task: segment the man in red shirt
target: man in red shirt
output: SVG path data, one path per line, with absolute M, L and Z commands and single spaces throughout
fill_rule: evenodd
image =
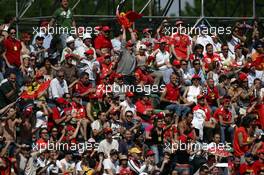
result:
M 206 100 L 211 109 L 211 111 L 213 114 L 216 109 L 217 109 L 218 105 L 219 94 L 218 89 L 215 85 L 214 87 L 214 80 L 212 78 L 208 78 L 207 83 L 207 89 Z
M 89 81 L 89 74 L 85 72 L 82 72 L 80 76 L 80 77 L 79 81 L 75 84 L 74 91 L 74 92 L 79 93 L 82 98 L 84 101 L 88 101 L 88 97 L 89 97 L 97 90 L 94 88 L 92 88 L 92 84 Z
M 162 94 L 160 99 L 163 104 L 165 105 L 167 110 L 172 111 L 177 114 L 178 117 L 183 116 L 181 117 L 185 117 L 190 110 L 191 109 L 187 106 L 183 104 L 180 104 L 180 92 L 179 88 L 180 84 L 179 81 L 179 77 L 177 74 L 173 73 L 172 74 L 170 77 L 170 83 L 167 84 Z
M 15 38 L 16 36 L 16 29 L 12 28 L 11 28 L 7 31 L 9 32 L 9 36 L 3 41 L 3 45 L 5 49 L 5 52 L 3 54 L 3 58 L 5 59 L 6 63 L 9 68 L 15 68 L 13 67 L 19 68 L 22 62 L 20 53 L 22 48 L 21 42 Z
M 224 143 L 225 143 L 227 137 L 228 142 L 231 142 L 234 134 L 234 129 L 232 125 L 234 122 L 234 118 L 233 120 L 232 113 L 230 111 L 230 98 L 225 98 L 223 104 L 223 106 L 217 109 L 214 115 L 215 118 L 218 122 L 219 120 L 221 131 L 221 142 Z
M 253 159 L 253 155 L 249 152 L 248 151 L 245 155 L 245 163 L 242 163 L 240 166 L 240 167 L 239 171 L 241 175 L 245 173 L 245 172 L 249 172 L 250 174 L 254 174 L 254 166 L 253 162 L 254 163 Z
M 148 94 L 144 94 L 143 98 L 139 100 L 135 103 L 137 112 L 141 117 L 144 116 L 148 117 L 148 120 L 149 118 L 153 113 L 154 108 L 153 107 L 150 98 L 149 100 L 149 96 Z
M 111 41 L 109 37 L 110 30 L 111 30 L 109 26 L 103 26 L 101 33 L 95 38 L 94 43 L 96 51 L 96 53 L 100 56 L 102 56 L 106 53 L 111 53 L 111 52 L 113 48 Z
M 202 61 L 203 61 L 205 71 L 208 71 L 206 72 L 211 71 L 208 69 L 212 69 L 212 66 L 214 62 L 220 63 L 220 56 L 218 54 L 213 52 L 213 45 L 209 43 L 209 44 L 206 45 L 206 54 L 205 52 L 204 57 Z
M 188 35 L 184 34 L 185 31 L 182 29 L 184 28 L 183 25 L 184 24 L 183 21 L 179 21 L 181 20 L 177 21 L 176 22 L 177 31 L 173 36 L 172 34 L 171 45 L 172 52 L 176 59 L 179 60 L 187 60 L 189 58 L 190 52 L 190 48 L 191 42 Z M 173 32 L 175 32 L 174 30 Z
M 264 149 L 261 149 L 258 151 L 258 155 L 259 159 L 253 163 L 253 167 L 255 174 L 260 174 L 260 171 L 264 171 Z

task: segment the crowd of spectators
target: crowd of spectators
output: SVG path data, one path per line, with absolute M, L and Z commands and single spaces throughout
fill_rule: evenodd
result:
M 140 31 L 122 26 L 114 30 L 106 25 L 96 27 L 98 33 L 90 33 L 80 30 L 75 34 L 51 34 L 44 30 L 32 36 L 31 32 L 22 32 L 20 39 L 16 38 L 17 30 L 11 26 L 15 18 L 7 18 L 0 28 L 1 33 L 0 40 L 0 149 L 0 175 L 7 175 L 102 175 L 187 175 L 191 174 L 204 175 L 208 174 L 217 175 L 259 175 L 264 174 L 264 39 L 260 32 L 261 23 L 256 22 L 250 27 L 238 22 L 233 27 L 229 39 L 220 41 L 218 34 L 205 34 L 206 25 L 199 25 L 201 33 L 194 35 L 180 33 L 185 24 L 182 20 L 173 21 L 164 20 L 157 29 L 146 28 Z M 61 6 L 54 14 L 50 21 L 41 21 L 40 27 L 44 29 L 49 26 L 72 27 L 78 28 L 67 0 L 61 0 Z M 170 25 L 178 29 L 174 34 L 167 34 L 165 28 Z M 45 84 L 49 86 L 41 90 Z

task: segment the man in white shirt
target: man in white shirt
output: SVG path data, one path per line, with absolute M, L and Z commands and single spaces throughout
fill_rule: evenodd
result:
M 200 33 L 197 38 L 196 40 L 196 44 L 195 42 L 196 46 L 197 44 L 201 44 L 205 49 L 206 47 L 206 45 L 210 43 L 211 45 L 212 43 L 214 51 L 216 51 L 216 48 L 214 48 L 214 43 L 212 39 L 208 34 L 210 30 L 208 30 L 208 29 L 205 25 L 201 25 L 199 26 L 200 30 Z M 202 51 L 205 53 L 206 53 L 206 50 Z
M 53 39 L 52 34 L 50 34 L 48 30 L 48 26 L 49 22 L 47 21 L 42 21 L 41 23 L 39 32 L 37 32 L 32 41 L 32 45 L 34 45 L 36 40 L 36 37 L 39 36 L 43 36 L 44 38 L 43 43 L 43 47 L 46 49 L 50 48 L 50 44 L 52 40 Z
M 95 57 L 94 59 L 94 55 L 95 53 L 93 49 L 88 49 L 90 50 L 85 51 L 85 59 L 82 59 L 81 62 L 81 66 L 80 70 L 84 72 L 87 72 L 89 75 L 89 80 L 92 84 L 94 88 L 96 84 L 97 75 L 100 73 L 100 64 L 96 59 Z
M 90 50 L 88 49 L 92 49 L 94 52 L 94 58 L 96 58 L 96 54 L 95 50 L 92 46 L 92 38 L 90 33 L 85 33 L 83 36 L 83 42 L 79 47 L 78 46 L 74 52 L 76 54 L 80 56 L 80 58 L 85 58 L 85 51 Z
M 63 173 L 73 173 L 75 168 L 75 163 L 76 162 L 72 161 L 72 153 L 70 151 L 68 152 L 69 151 L 65 152 L 65 157 L 61 160 L 60 161 L 61 166 L 60 168 Z
M 127 92 L 126 95 L 126 97 L 124 101 L 120 103 L 121 108 L 122 106 L 121 111 L 123 111 L 125 114 L 127 111 L 131 111 L 135 116 L 136 112 L 136 108 L 135 104 L 132 103 L 132 98 L 134 95 L 134 93 L 132 92 Z
M 166 40 L 162 39 L 161 38 L 159 49 L 153 52 L 152 56 L 156 57 L 155 58 L 156 67 L 158 67 L 159 73 L 160 71 L 163 75 L 163 80 L 165 84 L 166 84 L 170 82 L 170 75 L 171 75 L 173 71 L 172 66 L 170 63 L 170 54 L 169 52 L 165 50 L 166 42 Z
M 61 97 L 64 97 L 62 96 L 66 93 L 69 93 L 68 86 L 66 80 L 64 78 L 64 72 L 62 71 L 58 71 L 57 76 L 57 77 L 51 80 L 49 90 L 50 98 L 53 99 Z
M 105 139 L 100 142 L 98 148 L 98 152 L 102 152 L 104 153 L 106 157 L 110 157 L 110 151 L 113 149 L 118 150 L 119 145 L 118 141 L 112 138 L 112 129 L 110 128 L 105 128 L 104 131 L 105 135 Z
M 110 157 L 106 159 L 104 159 L 103 164 L 104 168 L 104 172 L 103 175 L 114 175 L 119 174 L 119 165 L 117 159 L 118 161 L 118 154 L 117 150 L 113 149 L 110 152 Z

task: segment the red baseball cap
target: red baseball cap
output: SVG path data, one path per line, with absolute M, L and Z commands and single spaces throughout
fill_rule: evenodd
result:
M 241 81 L 245 81 L 243 80 L 247 79 L 247 74 L 242 72 L 242 73 L 239 74 L 239 78 Z
M 60 104 L 68 104 L 68 103 L 64 98 L 60 97 L 56 99 L 56 102 Z
M 85 54 L 89 55 L 93 55 L 94 53 L 95 52 L 91 49 L 90 49 L 86 51 L 85 50 Z
M 175 59 L 173 62 L 173 65 L 176 66 L 180 66 L 180 61 Z
M 42 21 L 40 25 L 41 27 L 45 27 L 49 25 L 49 21 L 43 20 L 45 21 Z
M 151 150 L 148 150 L 146 156 L 151 156 L 156 154 Z
M 134 45 L 130 39 L 126 44 L 126 47 L 132 47 Z
M 237 44 L 234 49 L 235 50 L 240 49 L 242 47 L 238 44 Z
M 201 78 L 198 74 L 194 74 L 192 78 L 193 79 L 201 79 Z
M 112 129 L 108 127 L 104 129 L 104 133 L 107 134 L 112 133 Z
M 134 95 L 134 93 L 129 91 L 130 92 L 126 92 L 126 97 L 133 97 Z
M 110 31 L 111 30 L 109 26 L 103 26 L 102 31 Z

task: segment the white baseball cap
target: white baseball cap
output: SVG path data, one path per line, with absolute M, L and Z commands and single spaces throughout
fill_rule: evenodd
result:
M 70 37 L 67 37 L 66 42 L 67 43 L 75 42 L 73 41 L 75 40 L 72 36 L 68 36 Z
M 84 33 L 83 36 L 83 40 L 88 39 L 92 39 L 91 34 L 89 33 Z

